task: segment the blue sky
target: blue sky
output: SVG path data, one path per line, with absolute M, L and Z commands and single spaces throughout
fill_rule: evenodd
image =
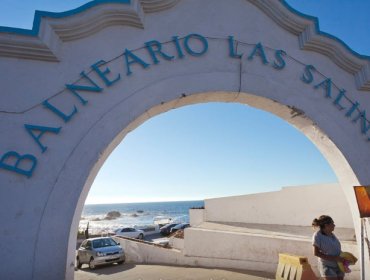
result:
M 331 182 L 338 180 L 326 161 L 312 143 L 302 134 L 287 123 L 268 113 L 239 104 L 210 103 L 206 104 L 188 106 L 165 113 L 149 120 L 128 135 L 110 156 L 100 171 L 90 191 L 86 203 L 108 203 L 150 201 L 189 200 L 223 196 L 237 195 L 278 190 L 283 186 L 302 185 Z M 370 20 L 368 14 L 370 10 L 370 1 L 358 0 L 287 0 L 288 4 L 300 12 L 318 17 L 322 31 L 329 33 L 339 38 L 355 51 L 361 54 L 370 55 Z M 57 12 L 75 8 L 88 2 L 80 0 L 57 1 L 50 0 L 17 1 L 11 0 L 1 0 L 0 25 L 31 29 L 33 20 L 34 10 L 43 10 Z

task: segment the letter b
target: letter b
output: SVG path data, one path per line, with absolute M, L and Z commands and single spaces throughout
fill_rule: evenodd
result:
M 37 164 L 37 160 L 34 156 L 29 154 L 21 155 L 14 151 L 10 151 L 3 155 L 1 159 L 0 160 L 0 168 L 15 172 L 19 174 L 24 175 L 30 178 Z M 22 165 L 22 167 L 19 166 Z

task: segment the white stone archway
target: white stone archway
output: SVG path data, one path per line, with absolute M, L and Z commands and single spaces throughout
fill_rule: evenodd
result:
M 370 178 L 368 168 L 370 161 L 368 123 L 366 112 L 370 105 L 369 93 L 370 89 L 369 59 L 355 54 L 339 41 L 320 34 L 315 19 L 296 13 L 286 3 L 270 0 L 256 1 L 252 0 L 172 1 L 106 1 L 102 0 L 92 2 L 77 9 L 64 13 L 37 13 L 33 31 L 0 28 L 0 39 L 5 43 L 0 46 L 0 66 L 3 91 L 0 97 L 1 130 L 0 181 L 1 212 L 4 223 L 0 234 L 7 242 L 0 245 L 3 250 L 1 274 L 10 279 L 73 279 L 75 234 L 84 202 L 95 175 L 107 157 L 129 131 L 154 115 L 188 104 L 214 101 L 243 103 L 268 111 L 284 119 L 299 129 L 318 147 L 335 171 L 352 210 L 357 236 L 359 232 L 359 216 L 352 186 L 369 184 Z

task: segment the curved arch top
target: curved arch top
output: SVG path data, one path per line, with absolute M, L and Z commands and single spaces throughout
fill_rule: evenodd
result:
M 354 54 L 356 56 L 362 59 L 365 59 L 370 60 L 370 56 L 366 55 L 360 54 L 352 49 L 349 45 L 339 38 L 329 33 L 320 30 L 319 20 L 317 17 L 305 14 L 295 9 L 291 6 L 290 6 L 286 0 L 280 0 L 284 5 L 285 7 L 294 13 L 310 20 L 314 22 L 315 28 L 316 33 L 322 35 L 339 42 L 341 44 L 350 52 Z
M 370 90 L 370 57 L 368 56 L 359 54 L 353 50 L 345 43 L 335 36 L 320 30 L 319 24 L 319 20 L 315 17 L 304 14 L 294 9 L 284 0 L 274 1 L 264 0 L 260 1 L 256 0 L 249 0 L 272 18 L 278 24 L 287 30 L 298 36 L 300 45 L 303 50 L 311 50 L 326 55 L 340 67 L 350 73 L 355 75 L 355 78 L 358 89 L 367 91 Z M 279 2 L 283 5 L 277 5 L 277 3 L 270 3 L 272 2 Z
M 74 9 L 59 13 L 40 11 L 36 11 L 32 30 L 0 26 L 0 39 L 5 43 L 0 45 L 0 56 L 4 56 L 51 61 L 58 61 L 58 47 L 54 44 L 60 44 L 58 40 L 65 41 L 76 40 L 92 34 L 108 26 L 120 24 L 136 27 L 143 28 L 143 18 L 140 11 L 141 7 L 147 13 L 160 11 L 171 8 L 182 0 L 162 0 L 158 1 L 142 0 L 94 0 Z M 294 9 L 284 0 L 248 0 L 273 19 L 278 24 L 290 32 L 298 36 L 301 48 L 305 50 L 312 50 L 327 56 L 335 62 L 340 67 L 354 75 L 358 90 L 370 90 L 370 56 L 359 54 L 338 38 L 320 30 L 318 18 L 304 14 Z M 100 15 L 93 14 L 86 29 L 86 18 L 84 26 L 77 22 L 68 23 L 68 18 L 85 12 L 91 13 L 92 9 L 100 5 L 108 5 L 110 4 L 119 4 L 111 9 L 110 14 L 103 15 L 105 9 L 100 9 Z M 48 27 L 42 28 L 43 21 Z M 54 23 L 53 19 L 63 19 Z M 25 49 L 23 45 L 28 45 L 30 49 Z M 32 37 L 24 40 L 22 36 Z M 21 52 L 16 49 L 22 46 Z M 4 36 L 9 33 L 13 36 Z M 81 28 L 86 30 L 81 32 Z
M 297 127 L 321 150 L 335 171 L 352 210 L 356 229 L 359 235 L 358 213 L 352 188 L 354 184 L 369 185 L 370 148 L 370 95 L 361 93 L 370 91 L 369 58 L 352 52 L 339 40 L 320 32 L 316 18 L 297 13 L 283 1 L 267 0 L 143 0 L 121 1 L 96 0 L 71 11 L 60 13 L 37 12 L 33 29 L 29 31 L 1 28 L 0 33 L 0 62 L 2 90 L 0 94 L 0 129 L 5 136 L 0 138 L 0 193 L 2 213 L 9 213 L 4 219 L 0 233 L 6 237 L 7 243 L 0 243 L 0 248 L 9 253 L 0 268 L 1 275 L 14 276 L 13 279 L 72 279 L 76 231 L 79 216 L 93 179 L 106 158 L 127 133 L 152 116 L 188 104 L 214 101 L 242 103 L 271 112 Z M 23 270 L 11 260 L 17 259 L 22 256 Z
M 77 8 L 63 12 L 35 11 L 33 26 L 31 30 L 18 28 L 0 26 L 0 43 L 0 56 L 52 61 L 59 61 L 58 52 L 58 46 L 55 46 L 67 41 L 76 40 L 93 34 L 108 26 L 123 25 L 139 28 L 143 28 L 143 12 L 148 13 L 157 12 L 168 9 L 176 5 L 179 0 L 160 0 L 156 1 L 140 0 L 94 0 Z M 87 14 L 82 21 L 78 20 L 81 14 Z M 104 6 L 97 10 L 100 6 Z
M 35 12 L 32 29 L 25 29 L 10 27 L 0 26 L 0 32 L 7 33 L 12 33 L 22 35 L 37 36 L 39 35 L 41 22 L 43 18 L 63 18 L 81 13 L 91 8 L 100 4 L 109 3 L 131 4 L 131 0 L 94 0 L 87 3 L 77 8 L 62 12 L 56 12 L 42 11 L 36 10 Z

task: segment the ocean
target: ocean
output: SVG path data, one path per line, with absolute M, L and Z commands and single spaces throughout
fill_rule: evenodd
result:
M 93 234 L 99 234 L 113 231 L 118 228 L 127 226 L 132 227 L 139 227 L 153 224 L 156 217 L 163 216 L 171 218 L 175 222 L 189 222 L 189 209 L 195 207 L 195 208 L 204 207 L 204 201 L 187 201 L 165 202 L 132 203 L 84 205 L 79 226 L 79 230 L 85 230 L 89 222 L 89 231 Z M 107 214 L 113 211 L 118 211 L 121 216 L 110 220 L 106 219 Z

